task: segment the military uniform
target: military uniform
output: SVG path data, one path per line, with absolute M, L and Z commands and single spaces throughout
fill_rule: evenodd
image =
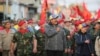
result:
M 34 38 L 33 37 L 33 33 L 29 32 L 28 32 L 24 34 L 19 33 L 21 32 L 16 32 L 14 36 L 12 41 L 15 43 L 17 43 L 17 48 L 16 46 L 17 50 L 17 56 L 31 56 L 32 54 L 33 47 L 32 42 Z
M 99 29 L 96 33 L 95 29 L 91 29 L 89 33 L 91 34 L 91 38 L 93 46 L 94 49 L 95 50 L 95 42 L 97 41 L 95 41 L 98 36 L 99 36 L 100 31 Z M 96 52 L 95 55 L 96 56 Z M 94 52 L 95 52 L 95 51 L 94 51 Z
M 39 30 L 35 32 L 35 36 L 37 37 L 38 43 L 37 50 L 38 48 L 38 54 L 37 52 L 36 56 L 46 56 L 45 50 L 44 50 L 45 38 L 44 34 L 39 31 L 41 30 Z
M 70 39 L 66 39 L 67 41 L 66 40 L 67 44 L 67 48 L 68 50 L 70 48 L 72 51 L 73 47 L 72 49 L 73 43 L 73 39 L 68 40 Z M 70 31 L 65 28 L 64 28 L 66 35 L 66 37 L 70 35 Z M 62 56 L 72 56 L 72 53 L 68 54 L 70 53 L 64 53 L 64 55 Z

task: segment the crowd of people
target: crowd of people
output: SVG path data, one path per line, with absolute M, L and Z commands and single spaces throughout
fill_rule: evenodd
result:
M 2 55 L 3 56 L 100 56 L 100 19 L 96 20 L 89 19 L 85 20 L 82 22 L 79 20 L 75 20 L 63 19 L 65 20 L 59 23 L 58 20 L 58 16 L 56 15 L 50 14 L 46 23 L 41 26 L 37 21 L 36 23 L 33 19 L 25 20 L 21 20 L 17 22 L 16 21 L 12 22 L 8 20 L 3 21 L 2 24 L 1 26 L 0 24 L 0 51 Z

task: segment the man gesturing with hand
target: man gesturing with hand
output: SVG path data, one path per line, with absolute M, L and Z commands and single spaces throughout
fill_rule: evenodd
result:
M 49 23 L 45 26 L 45 36 L 46 34 L 45 41 L 45 48 L 47 55 L 48 56 L 63 56 L 63 51 L 65 51 L 66 47 L 66 37 L 65 32 L 63 28 L 64 27 L 59 26 L 57 20 L 58 16 L 54 15 L 50 15 L 49 19 Z

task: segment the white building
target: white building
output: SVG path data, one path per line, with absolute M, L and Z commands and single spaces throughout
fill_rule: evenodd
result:
M 36 0 L 12 0 L 11 11 L 11 19 L 17 19 L 15 20 L 19 19 L 28 18 L 32 18 L 36 12 L 36 11 L 40 4 L 39 2 L 41 1 L 39 0 L 34 1 Z

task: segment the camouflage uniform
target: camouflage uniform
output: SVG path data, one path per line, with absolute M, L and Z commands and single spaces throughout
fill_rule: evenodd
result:
M 42 34 L 39 30 L 35 32 L 35 37 L 36 35 L 38 43 L 37 50 L 38 48 L 38 54 L 37 52 L 36 56 L 46 56 L 45 49 L 44 51 L 44 46 L 45 42 L 44 44 L 45 40 L 45 37 L 43 33 Z
M 17 48 L 16 46 L 17 50 L 17 56 L 31 56 L 32 54 L 32 49 L 33 51 L 32 47 L 33 35 L 33 33 L 29 32 L 28 32 L 24 34 L 19 33 L 21 32 L 16 32 L 14 36 L 12 41 L 15 43 L 17 43 Z
M 67 41 L 67 49 L 69 49 L 69 47 L 72 51 L 73 47 L 73 39 L 68 40 L 68 38 L 66 39 Z M 64 28 L 66 35 L 66 37 L 70 35 L 70 31 Z M 64 53 L 64 55 L 62 56 L 72 56 L 72 53 L 68 54 L 70 53 Z

